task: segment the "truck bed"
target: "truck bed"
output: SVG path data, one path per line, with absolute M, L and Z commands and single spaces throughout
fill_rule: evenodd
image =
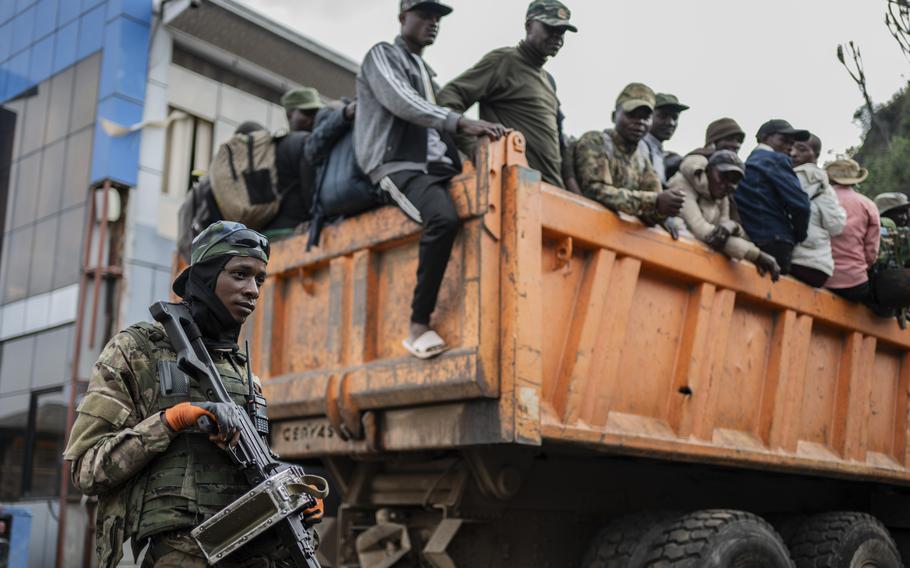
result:
M 906 483 L 910 333 L 860 307 L 786 277 L 773 284 L 746 262 L 734 262 L 691 239 L 672 240 L 668 234 L 607 210 L 595 202 L 542 183 L 538 173 L 527 168 L 522 136 L 514 134 L 479 151 L 476 166 L 469 164 L 450 186 L 463 226 L 455 245 L 433 322 L 452 349 L 430 362 L 412 359 L 400 344 L 407 330 L 416 267 L 419 227 L 395 208 L 385 207 L 325 228 L 320 246 L 307 252 L 305 235 L 274 244 L 267 282 L 249 332 L 255 370 L 263 379 L 274 425 L 273 446 L 287 458 L 509 444 L 546 445 L 665 459 Z

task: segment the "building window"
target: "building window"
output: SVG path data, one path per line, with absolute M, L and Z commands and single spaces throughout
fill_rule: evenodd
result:
M 22 485 L 22 497 L 51 497 L 59 495 L 61 469 L 66 429 L 67 402 L 64 398 L 63 388 L 44 390 L 31 393 L 25 449 L 27 469 L 23 472 Z
M 5 103 L 0 111 L 0 214 L 5 213 L 0 221 L 0 304 L 9 303 L 77 283 L 79 269 L 73 270 L 72 265 L 79 262 L 84 224 L 84 206 L 88 193 L 101 58 L 100 53 L 82 60 L 41 83 L 18 99 Z
M 194 171 L 207 171 L 212 157 L 213 133 L 213 124 L 203 119 L 185 113 L 187 118 L 175 120 L 169 124 L 167 132 L 166 152 L 164 193 L 176 198 L 181 198 L 192 185 Z M 172 112 L 176 111 L 183 112 L 172 108 Z
M 63 387 L 54 387 L 15 397 L 4 397 L 4 409 L 0 414 L 0 501 L 12 501 L 24 498 L 44 498 L 59 496 L 66 428 L 67 401 Z

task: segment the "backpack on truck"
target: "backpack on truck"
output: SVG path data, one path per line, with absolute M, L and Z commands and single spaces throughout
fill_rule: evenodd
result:
M 258 130 L 247 134 L 236 134 L 220 146 L 211 164 L 209 175 L 215 200 L 224 220 L 239 222 L 254 230 L 262 230 L 277 215 L 280 203 L 275 156 L 276 139 L 270 132 Z
M 384 204 L 383 192 L 376 187 L 358 166 L 354 151 L 353 128 L 348 127 L 340 137 L 334 142 L 326 160 L 317 167 L 317 183 L 313 203 L 312 216 L 307 247 L 318 246 L 321 229 L 325 223 L 353 216 L 370 210 Z
M 212 223 L 224 219 L 215 200 L 209 176 L 204 176 L 199 178 L 187 192 L 183 202 L 178 212 L 178 226 L 177 249 L 182 258 L 189 264 L 193 239 Z

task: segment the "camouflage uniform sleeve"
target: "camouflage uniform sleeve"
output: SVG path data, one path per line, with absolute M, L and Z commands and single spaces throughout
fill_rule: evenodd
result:
M 614 186 L 610 166 L 610 160 L 603 142 L 603 134 L 598 131 L 591 131 L 582 136 L 576 145 L 575 152 L 575 171 L 578 182 L 584 195 L 599 202 L 612 210 L 640 217 L 645 222 L 651 225 L 666 218 L 659 214 L 656 207 L 658 192 L 662 187 L 653 169 L 646 173 L 643 182 L 647 184 L 648 191 L 638 191 Z M 656 183 L 656 189 L 652 186 Z
M 71 472 L 74 485 L 86 495 L 102 494 L 114 489 L 140 472 L 152 458 L 166 450 L 175 435 L 165 423 L 160 412 L 146 414 L 136 373 L 141 368 L 148 369 L 152 362 L 130 334 L 122 332 L 111 340 L 102 352 L 94 367 L 87 393 L 78 408 L 76 417 L 64 458 L 73 462 Z

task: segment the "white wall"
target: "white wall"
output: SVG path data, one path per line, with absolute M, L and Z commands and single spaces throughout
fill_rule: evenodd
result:
M 177 213 L 185 195 L 162 192 L 166 172 L 167 128 L 149 126 L 142 130 L 138 182 L 130 197 L 128 229 L 126 286 L 120 313 L 121 327 L 149 317 L 147 307 L 154 301 L 168 298 L 177 230 Z M 143 121 L 164 121 L 173 107 L 213 123 L 213 149 L 230 137 L 241 122 L 248 120 L 258 121 L 274 131 L 287 127 L 284 110 L 280 106 L 171 63 L 172 39 L 166 27 L 160 27 L 152 39 Z

